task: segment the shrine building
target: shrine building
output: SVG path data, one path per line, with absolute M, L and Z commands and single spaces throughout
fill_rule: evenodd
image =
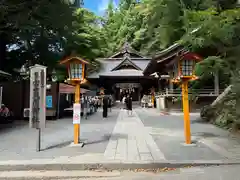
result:
M 121 100 L 126 93 L 131 93 L 133 101 L 140 101 L 141 97 L 145 94 L 149 94 L 152 86 L 157 84 L 156 78 L 149 76 L 144 76 L 143 72 L 146 68 L 151 60 L 151 57 L 146 57 L 142 55 L 131 47 L 130 47 L 129 43 L 125 43 L 123 47 L 116 53 L 109 57 L 97 59 L 100 62 L 101 66 L 100 70 L 87 76 L 87 80 L 92 84 L 94 84 L 103 89 L 105 94 L 112 94 L 115 100 Z

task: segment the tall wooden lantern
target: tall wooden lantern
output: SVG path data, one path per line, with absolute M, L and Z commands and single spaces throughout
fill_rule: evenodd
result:
M 184 123 L 185 143 L 187 144 L 191 144 L 191 132 L 190 123 L 189 108 L 188 89 L 188 82 L 194 80 L 198 79 L 198 78 L 195 74 L 194 69 L 197 62 L 201 61 L 201 59 L 198 55 L 189 52 L 179 57 L 174 66 L 175 76 L 172 80 L 173 83 L 177 83 L 181 84 L 182 88 L 182 98 L 184 117 Z
M 86 66 L 88 63 L 88 62 L 78 57 L 73 56 L 61 61 L 60 64 L 66 65 L 68 72 L 68 77 L 69 75 L 68 81 L 75 85 L 75 102 L 73 108 L 73 115 L 74 133 L 74 144 L 78 144 L 80 143 L 79 139 L 80 135 L 80 126 L 81 112 L 80 93 L 80 85 L 82 81 L 83 83 L 85 76 L 85 72 Z

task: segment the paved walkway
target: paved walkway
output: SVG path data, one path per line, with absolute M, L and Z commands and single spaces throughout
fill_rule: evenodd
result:
M 37 131 L 34 129 L 29 129 L 28 122 L 26 121 L 17 121 L 13 124 L 11 124 L 6 127 L 0 128 L 0 161 L 9 160 L 17 160 L 46 159 L 74 156 L 85 156 L 86 153 L 99 154 L 103 154 L 105 150 L 114 127 L 120 110 L 114 109 L 110 112 L 107 120 L 103 120 L 102 115 L 102 108 L 98 112 L 90 116 L 87 120 L 81 118 L 81 130 L 80 128 L 81 136 L 81 140 L 85 141 L 86 145 L 82 148 L 78 147 L 69 147 L 69 145 L 73 140 L 73 129 L 72 118 L 65 118 L 54 121 L 47 121 L 46 128 L 42 130 L 41 141 L 41 152 L 36 152 L 36 145 Z
M 240 138 L 235 136 L 229 132 L 225 130 L 219 128 L 211 124 L 206 123 L 202 122 L 198 115 L 193 113 L 190 117 L 191 121 L 191 133 L 192 141 L 196 143 L 196 147 L 185 147 L 180 144 L 184 142 L 184 132 L 183 115 L 159 115 L 155 109 L 150 110 L 142 108 L 137 108 L 136 111 L 141 119 L 144 125 L 148 130 L 148 131 L 153 137 L 155 141 L 165 155 L 166 159 L 185 160 L 183 159 L 194 160 L 223 160 L 240 161 Z
M 83 139 L 87 139 L 87 143 L 83 148 L 79 147 L 71 147 L 67 145 L 60 146 L 40 152 L 35 152 L 35 142 L 34 134 L 28 131 L 28 129 L 23 127 L 7 133 L 0 133 L 0 139 L 2 143 L 0 147 L 0 165 L 19 164 L 84 164 L 125 163 L 145 164 L 158 163 L 221 163 L 230 160 L 240 160 L 240 143 L 238 139 L 230 137 L 228 132 L 218 128 L 212 125 L 199 122 L 196 116 L 191 117 L 191 122 L 192 138 L 195 142 L 197 146 L 184 146 L 183 120 L 182 116 L 165 115 L 160 116 L 150 110 L 145 110 L 141 108 L 135 108 L 132 115 L 128 115 L 125 110 L 114 109 L 106 120 L 102 120 L 101 111 L 94 115 L 86 121 L 83 120 L 81 126 Z M 43 141 L 46 145 L 53 142 L 57 143 L 72 140 L 72 122 L 65 119 L 49 123 L 45 132 L 45 136 Z
M 137 115 L 135 110 L 132 115 L 128 115 L 126 110 L 121 110 L 121 111 L 118 117 L 117 123 L 114 129 L 104 155 L 107 159 L 127 161 L 156 161 L 165 160 L 164 154 L 160 150 L 153 139 L 150 135 L 146 130 L 142 122 Z

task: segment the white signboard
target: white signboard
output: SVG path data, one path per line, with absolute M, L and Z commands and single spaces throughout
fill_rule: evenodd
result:
M 30 67 L 30 113 L 29 122 L 30 128 L 45 128 L 46 124 L 45 125 L 46 119 L 46 68 L 47 67 L 36 64 L 34 66 Z
M 77 103 L 76 102 L 73 106 L 73 124 L 80 124 L 81 118 L 81 104 Z

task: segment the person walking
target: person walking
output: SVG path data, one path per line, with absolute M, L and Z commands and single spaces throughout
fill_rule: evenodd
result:
M 127 96 L 126 103 L 128 114 L 129 116 L 131 114 L 132 116 L 132 99 L 130 95 L 128 94 Z
M 126 99 L 125 95 L 122 99 L 123 109 L 125 109 L 126 105 Z
M 109 100 L 107 96 L 105 95 L 104 94 L 103 101 L 103 117 L 104 119 L 107 118 L 108 110 L 108 104 Z

